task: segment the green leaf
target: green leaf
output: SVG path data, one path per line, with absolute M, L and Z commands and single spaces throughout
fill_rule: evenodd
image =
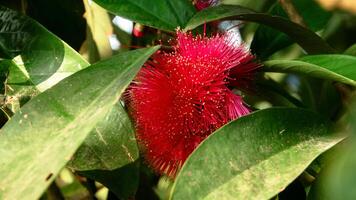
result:
M 292 44 L 293 43 L 286 34 L 278 31 L 267 26 L 262 25 L 256 30 L 251 46 L 252 51 L 257 54 L 261 58 L 266 58 L 274 53 L 279 50 Z M 298 13 L 302 16 L 307 27 L 313 31 L 318 31 L 322 29 L 326 24 L 331 17 L 331 13 L 324 10 L 313 0 L 294 0 L 293 3 Z M 280 2 L 277 2 L 273 7 L 269 13 L 272 15 L 280 16 L 288 19 L 287 15 L 280 5 Z
M 347 116 L 344 120 L 346 129 L 342 130 L 346 132 L 351 136 L 348 139 L 331 149 L 324 158 L 325 165 L 312 186 L 308 196 L 308 200 L 323 200 L 344 199 L 351 200 L 356 198 L 356 192 L 354 189 L 356 182 L 356 175 L 355 171 L 356 165 L 356 157 L 355 153 L 356 149 L 356 127 L 355 123 L 356 119 L 356 97 L 354 92 L 353 98 L 349 101 L 352 103 L 348 105 L 347 112 Z
M 8 59 L 12 59 L 18 56 L 15 64 L 24 66 L 32 83 L 35 84 L 40 91 L 47 89 L 64 78 L 88 66 L 88 64 L 79 54 L 66 44 L 35 21 L 15 11 L 0 6 L 0 27 L 2 27 L 0 31 L 0 57 Z
M 132 128 L 130 120 L 126 112 L 118 102 L 113 108 L 95 127 L 73 157 L 69 163 L 69 167 L 79 171 L 100 169 L 101 170 L 113 170 L 133 162 L 138 159 L 138 150 L 133 128 Z
M 333 81 L 329 81 L 321 79 L 317 79 L 309 76 L 296 76 L 295 74 L 291 75 L 300 80 L 298 86 L 295 90 L 295 95 L 298 95 L 303 103 L 305 104 L 307 108 L 316 112 L 323 116 L 327 117 L 329 119 L 334 119 L 337 115 L 338 112 L 341 107 L 341 97 L 339 92 L 333 83 Z
M 8 108 L 14 113 L 17 112 L 24 103 L 31 98 L 39 93 L 39 92 L 35 85 L 29 77 L 26 69 L 22 66 L 17 65 L 14 61 L 6 59 L 0 61 L 0 68 L 6 71 L 6 79 L 4 82 L 5 88 L 4 92 L 5 102 L 1 105 Z
M 353 45 L 349 47 L 349 48 L 345 50 L 344 54 L 354 56 L 356 56 L 356 44 Z
M 81 54 L 87 57 L 87 58 L 91 63 L 96 62 L 102 59 L 108 58 L 113 54 L 109 39 L 110 35 L 113 34 L 113 27 L 108 12 L 104 9 L 96 4 L 95 2 L 91 2 L 91 3 L 87 0 L 83 0 L 84 5 L 85 9 L 85 14 L 84 14 L 87 24 L 87 36 L 86 40 L 81 48 Z
M 242 0 L 220 0 L 221 4 L 234 5 L 238 5 L 242 6 L 255 10 L 260 11 L 264 9 L 269 3 L 270 5 L 271 0 L 263 0 L 258 1 Z M 273 1 L 275 0 L 272 0 Z
M 281 17 L 268 15 L 263 13 L 258 13 L 246 8 L 240 6 L 228 5 L 221 5 L 219 6 L 213 7 L 205 9 L 199 12 L 192 17 L 185 28 L 185 30 L 190 30 L 195 28 L 205 23 L 216 20 L 221 19 L 233 19 L 246 21 L 250 21 L 260 23 L 269 26 L 286 34 L 293 40 L 301 46 L 306 52 L 310 54 L 333 53 L 334 51 L 330 46 L 317 35 L 312 31 L 292 22 Z
M 330 124 L 318 115 L 306 110 L 294 108 L 273 108 L 256 112 L 250 115 L 243 117 L 228 124 L 218 130 L 204 141 L 192 154 L 186 162 L 177 177 L 172 192 L 172 199 L 267 199 L 271 198 L 282 190 L 290 183 L 320 154 L 340 141 L 342 137 L 329 134 L 330 130 Z
M 153 2 L 149 3 L 145 0 L 93 0 L 98 4 L 109 11 L 115 14 L 145 25 L 159 29 L 170 31 L 174 31 L 178 27 L 183 27 L 187 22 L 195 13 L 195 9 L 193 6 L 191 1 L 187 0 L 177 0 L 173 1 L 167 0 L 156 0 Z
M 40 94 L 25 104 L 17 114 L 1 129 L 0 140 L 0 196 L 5 199 L 37 199 L 64 165 L 68 162 L 89 133 L 98 122 L 103 119 L 120 97 L 126 87 L 134 77 L 140 67 L 159 47 L 153 47 L 124 53 L 93 65 L 67 78 L 45 92 Z
M 296 98 L 294 97 L 287 91 L 282 87 L 280 83 L 277 82 L 272 79 L 258 79 L 260 80 L 256 80 L 256 85 L 259 89 L 259 93 L 267 93 L 263 95 L 267 98 L 277 99 L 276 94 L 281 97 L 285 99 L 291 104 L 294 106 L 299 107 L 305 107 L 305 105 Z
M 111 171 L 107 170 L 102 170 L 84 171 L 78 172 L 79 175 L 84 176 L 99 182 L 105 186 L 111 191 L 120 199 L 132 199 L 134 196 L 137 190 L 139 182 L 139 161 L 137 160 L 136 162 L 129 164 L 117 169 Z
M 347 55 L 336 55 L 321 55 L 307 56 L 302 58 L 298 60 L 271 60 L 264 62 L 263 70 L 270 72 L 296 73 L 323 79 L 326 79 L 340 82 L 354 86 L 356 86 L 356 72 L 355 68 L 356 64 L 356 57 Z

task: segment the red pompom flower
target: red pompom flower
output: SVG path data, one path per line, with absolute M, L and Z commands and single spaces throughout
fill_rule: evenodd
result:
M 128 89 L 128 106 L 135 123 L 138 141 L 143 149 L 147 160 L 154 170 L 160 173 L 164 173 L 173 178 L 177 171 L 200 142 L 218 128 L 230 121 L 249 113 L 249 109 L 244 105 L 242 97 L 232 91 L 229 87 L 239 85 L 239 80 L 249 76 L 259 65 L 253 62 L 254 58 L 244 46 L 235 44 L 228 34 L 216 35 L 212 37 L 198 36 L 194 37 L 191 33 L 177 32 L 176 43 L 171 53 L 159 52 L 154 55 L 151 60 L 146 63 Z
M 197 10 L 202 10 L 211 6 L 213 6 L 217 4 L 218 4 L 218 0 L 195 0 L 194 3 L 195 6 Z

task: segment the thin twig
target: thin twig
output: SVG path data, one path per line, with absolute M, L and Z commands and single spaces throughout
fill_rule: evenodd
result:
M 292 21 L 304 27 L 307 27 L 305 22 L 303 18 L 299 13 L 293 4 L 292 0 L 279 0 L 279 2 L 282 7 L 287 14 L 291 21 Z
M 0 106 L 0 110 L 3 112 L 7 119 L 8 120 L 11 118 L 12 114 L 13 113 L 10 113 L 8 109 L 5 107 Z

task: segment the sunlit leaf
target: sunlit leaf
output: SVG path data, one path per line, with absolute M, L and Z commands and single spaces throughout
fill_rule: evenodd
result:
M 86 56 L 87 60 L 92 63 L 109 57 L 112 55 L 112 50 L 110 44 L 109 38 L 113 33 L 113 28 L 111 22 L 110 17 L 107 11 L 98 5 L 94 2 L 89 3 L 89 0 L 83 0 L 84 5 L 86 10 L 84 15 L 87 23 L 87 37 L 81 49 L 81 54 Z
M 132 127 L 130 120 L 126 112 L 118 102 L 112 109 L 95 127 L 73 157 L 69 163 L 69 167 L 79 171 L 90 170 L 113 170 L 133 162 L 138 159 L 138 150 L 133 128 Z
M 127 52 L 98 63 L 67 78 L 45 92 L 40 94 L 25 104 L 1 130 L 0 139 L 0 196 L 5 199 L 37 199 L 64 165 L 68 162 L 89 133 L 94 127 L 112 108 L 142 65 L 158 48 L 154 47 Z
M 0 57 L 8 59 L 12 59 L 19 56 L 16 62 L 17 65 L 21 65 L 25 68 L 32 83 L 41 91 L 47 89 L 64 78 L 88 66 L 88 63 L 75 51 L 65 43 L 47 30 L 37 22 L 17 12 L 0 6 L 0 43 L 2 44 L 0 47 Z
M 205 140 L 192 154 L 186 162 L 177 177 L 172 192 L 172 199 L 269 199 L 280 192 L 300 174 L 304 171 L 307 166 L 320 154 L 339 142 L 344 137 L 331 134 L 330 125 L 328 121 L 316 114 L 306 110 L 293 108 L 273 108 L 260 111 L 234 121 L 222 127 Z

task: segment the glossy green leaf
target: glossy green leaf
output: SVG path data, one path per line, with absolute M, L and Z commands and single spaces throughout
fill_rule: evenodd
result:
M 137 159 L 136 162 L 126 165 L 117 169 L 111 170 L 112 171 L 106 170 L 100 170 L 84 171 L 78 172 L 79 175 L 87 177 L 101 183 L 114 193 L 117 198 L 122 199 L 133 199 L 138 187 L 139 183 L 139 162 Z
M 302 58 L 298 60 L 271 60 L 264 62 L 263 70 L 271 72 L 296 73 L 323 79 L 326 79 L 340 82 L 354 86 L 356 86 L 356 57 L 347 55 L 321 55 L 307 56 Z
M 115 14 L 145 25 L 156 28 L 168 31 L 174 31 L 178 27 L 183 27 L 187 22 L 195 13 L 195 9 L 192 4 L 192 2 L 188 0 L 177 0 L 173 1 L 169 0 L 156 0 L 153 2 L 147 2 L 147 0 L 95 0 L 99 5 L 111 12 Z
M 312 31 L 292 22 L 281 17 L 276 16 L 272 16 L 264 13 L 258 13 L 249 9 L 240 6 L 228 5 L 219 5 L 221 6 L 212 7 L 201 11 L 194 15 L 190 20 L 184 30 L 191 30 L 204 23 L 220 19 L 232 19 L 255 22 L 269 26 L 286 34 L 293 40 L 301 46 L 307 53 L 312 54 L 331 53 L 335 51 L 322 39 Z
M 17 56 L 17 64 L 24 66 L 32 83 L 34 83 L 41 92 L 47 89 L 64 78 L 88 66 L 88 64 L 79 54 L 66 44 L 35 21 L 15 11 L 0 6 L 0 57 L 8 59 L 12 59 Z
M 133 128 L 132 128 L 130 120 L 126 112 L 118 102 L 109 113 L 95 127 L 73 157 L 69 164 L 69 167 L 79 171 L 100 169 L 101 170 L 113 170 L 133 162 L 138 159 L 138 150 Z
M 256 30 L 251 46 L 252 51 L 257 54 L 261 58 L 265 58 L 271 55 L 277 51 L 283 48 L 288 46 L 293 43 L 287 35 L 272 28 L 267 26 L 262 25 Z M 315 0 L 296 0 L 292 1 L 298 13 L 302 16 L 306 26 L 313 31 L 317 31 L 322 29 L 326 24 L 331 17 L 331 13 L 323 10 Z M 280 16 L 288 19 L 288 16 L 280 5 L 280 2 L 278 2 L 271 8 L 270 14 Z
M 40 94 L 25 104 L 1 130 L 0 139 L 0 196 L 4 199 L 37 199 L 60 170 L 70 159 L 92 129 L 112 108 L 142 65 L 158 48 L 154 47 L 124 53 L 93 65 L 67 78 L 45 92 Z
M 274 108 L 259 111 L 231 122 L 218 130 L 204 141 L 192 154 L 186 162 L 177 177 L 172 192 L 172 199 L 268 199 L 277 194 L 296 178 L 317 156 L 340 141 L 343 137 L 330 134 L 330 124 L 318 115 L 306 110 L 294 108 Z

